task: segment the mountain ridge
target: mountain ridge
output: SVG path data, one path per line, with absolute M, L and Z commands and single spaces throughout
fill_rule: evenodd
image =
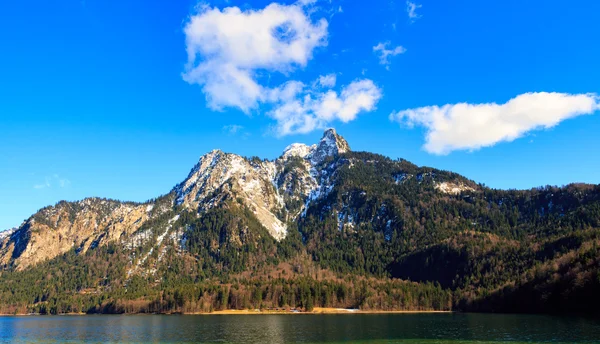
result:
M 310 146 L 298 143 L 288 146 L 279 157 L 273 160 L 252 160 L 233 153 L 225 153 L 219 149 L 215 149 L 203 155 L 184 180 L 173 188 L 170 193 L 176 193 L 175 205 L 182 205 L 186 208 L 196 208 L 200 211 L 210 209 L 218 205 L 233 190 L 244 194 L 244 205 L 251 208 L 273 237 L 280 241 L 286 234 L 286 226 L 284 222 L 289 214 L 283 214 L 283 220 L 274 214 L 278 207 L 284 206 L 283 195 L 279 195 L 280 187 L 292 181 L 286 179 L 286 173 L 282 174 L 285 164 L 291 159 L 299 158 L 304 159 L 304 167 L 308 172 L 299 177 L 308 188 L 300 190 L 300 195 L 295 194 L 291 187 L 284 190 L 289 198 L 307 197 L 312 193 L 319 190 L 320 186 L 317 182 L 319 175 L 313 169 L 327 157 L 350 151 L 348 143 L 332 128 L 326 130 L 318 144 Z M 31 253 L 22 258 L 18 247 L 18 241 L 10 248 L 6 240 L 11 238 L 16 232 L 29 228 L 35 221 L 35 217 L 51 216 L 54 214 L 44 214 L 56 206 L 47 206 L 34 214 L 20 226 L 5 232 L 0 237 L 4 242 L 0 247 L 0 261 L 6 266 L 16 254 L 25 266 L 36 263 L 41 259 L 47 259 L 69 250 L 72 246 L 65 245 L 57 250 L 52 250 L 38 259 L 34 257 L 36 251 L 41 253 L 39 246 L 32 246 L 28 249 Z M 62 201 L 56 204 L 90 205 L 99 199 L 101 204 L 114 202 L 132 205 L 136 204 L 136 212 L 130 216 L 137 216 L 136 223 L 140 225 L 148 219 L 139 209 L 153 207 L 154 201 L 136 202 L 107 200 L 96 197 L 89 197 L 82 200 L 70 202 Z M 74 245 L 82 245 L 83 252 L 87 251 L 89 243 L 103 238 L 86 238 L 82 240 L 74 239 Z M 116 218 L 111 220 L 121 222 L 126 221 L 128 214 L 115 214 Z M 113 241 L 118 234 L 109 230 L 109 236 Z M 216 191 L 221 191 L 220 195 L 206 199 Z M 269 194 L 270 183 L 274 186 L 274 193 Z M 58 235 L 68 236 L 74 234 L 67 231 Z M 89 235 L 100 235 L 92 231 L 88 230 Z M 58 226 L 59 217 L 53 227 Z M 122 231 L 120 235 L 129 234 Z M 50 242 L 44 242 L 45 247 Z M 229 183 L 234 178 L 234 183 Z M 96 229 L 100 225 L 96 223 Z
M 600 261 L 600 185 L 577 184 L 521 190 L 493 190 L 455 173 L 416 165 L 402 159 L 395 160 L 373 153 L 352 151 L 346 140 L 330 128 L 315 145 L 290 144 L 276 160 L 248 158 L 214 149 L 201 157 L 186 177 L 166 194 L 142 203 L 90 198 L 74 202 L 63 201 L 36 212 L 18 228 L 0 235 L 0 296 L 13 303 L 0 304 L 0 308 L 45 311 L 50 299 L 56 308 L 51 313 L 60 313 L 64 300 L 78 300 L 90 312 L 126 312 L 133 299 L 142 298 L 145 310 L 207 309 L 198 304 L 198 288 L 210 288 L 203 305 L 224 306 L 217 302 L 219 290 L 234 293 L 231 300 L 249 298 L 254 301 L 226 303 L 230 306 L 286 305 L 307 308 L 309 300 L 322 306 L 357 307 L 368 309 L 442 309 L 547 312 L 559 309 L 591 311 L 593 303 L 579 300 L 600 284 L 600 274 L 595 264 Z M 176 292 L 186 295 L 176 306 L 163 298 Z M 318 290 L 332 288 L 333 282 L 340 295 L 334 299 Z M 526 296 L 538 300 L 524 308 L 517 302 Z M 571 304 L 563 304 L 557 294 L 568 292 Z M 291 287 L 299 289 L 284 298 L 281 293 Z M 284 289 L 274 292 L 269 283 L 275 283 Z M 263 294 L 262 301 L 251 296 L 254 292 Z M 30 285 L 18 281 L 36 280 Z

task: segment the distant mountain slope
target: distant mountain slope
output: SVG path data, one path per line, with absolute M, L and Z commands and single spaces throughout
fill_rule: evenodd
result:
M 452 172 L 417 166 L 405 160 L 394 160 L 372 153 L 351 151 L 348 142 L 330 128 L 316 145 L 292 144 L 274 161 L 243 157 L 215 150 L 201 157 L 185 179 L 165 195 L 142 204 L 92 198 L 77 202 L 62 202 L 38 211 L 18 228 L 0 235 L 0 310 L 63 312 L 68 310 L 102 312 L 171 311 L 204 311 L 221 307 L 293 307 L 326 306 L 386 309 L 448 309 L 541 312 L 564 311 L 593 312 L 600 299 L 593 292 L 599 285 L 600 185 L 573 184 L 563 187 L 542 187 L 530 190 L 494 190 Z

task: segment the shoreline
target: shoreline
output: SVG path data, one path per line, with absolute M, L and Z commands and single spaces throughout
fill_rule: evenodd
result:
M 311 311 L 287 310 L 245 309 L 241 310 L 233 309 L 222 310 L 210 312 L 184 312 L 162 313 L 121 313 L 117 314 L 107 313 L 95 313 L 91 314 L 83 313 L 42 314 L 36 313 L 12 314 L 0 314 L 0 316 L 5 317 L 38 316 L 44 315 L 53 316 L 75 316 L 98 315 L 289 315 L 305 315 L 328 314 L 425 314 L 438 313 L 443 314 L 456 313 L 456 311 L 430 310 L 366 310 L 338 308 L 330 308 L 316 307 Z
M 276 310 L 258 310 L 260 309 L 250 310 L 246 309 L 242 310 L 229 309 L 227 310 L 215 311 L 208 313 L 182 313 L 188 315 L 257 315 L 280 314 L 326 314 L 408 314 L 431 313 L 454 313 L 454 311 L 426 310 L 364 310 L 356 309 L 334 308 L 315 307 L 312 311 Z

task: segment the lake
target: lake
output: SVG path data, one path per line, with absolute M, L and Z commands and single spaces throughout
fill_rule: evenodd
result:
M 98 342 L 247 343 L 410 343 L 488 343 L 511 342 L 541 343 L 545 342 L 562 343 L 600 343 L 600 321 L 586 318 L 533 315 L 463 314 L 362 314 L 340 315 L 298 315 L 170 315 L 117 315 L 0 317 L 0 343 Z

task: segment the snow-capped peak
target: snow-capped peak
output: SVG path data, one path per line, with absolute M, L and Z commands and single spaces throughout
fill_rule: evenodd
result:
M 286 237 L 287 230 L 285 221 L 298 215 L 299 210 L 293 206 L 293 215 L 285 199 L 305 203 L 305 209 L 309 202 L 327 193 L 332 188 L 328 181 L 330 176 L 322 176 L 320 170 L 316 165 L 322 163 L 327 157 L 350 151 L 348 143 L 332 129 L 327 129 L 319 143 L 311 146 L 299 143 L 292 144 L 285 149 L 281 157 L 274 161 L 263 161 L 258 163 L 234 154 L 214 150 L 201 157 L 186 179 L 175 187 L 176 197 L 176 204 L 202 212 L 217 206 L 227 199 L 239 200 L 254 214 L 275 239 L 280 240 Z M 285 170 L 291 156 L 303 159 L 302 167 L 297 166 L 289 170 Z M 300 187 L 291 181 L 295 178 L 303 181 Z M 293 170 L 293 174 L 282 175 Z
M 304 158 L 310 154 L 310 153 L 316 149 L 316 145 L 309 146 L 305 144 L 299 143 L 294 143 L 286 147 L 282 155 L 283 160 L 284 159 L 288 159 L 290 157 L 299 157 Z
M 331 128 L 325 131 L 323 136 L 316 148 L 312 153 L 310 157 L 311 161 L 316 164 L 320 163 L 328 156 L 333 156 L 344 153 L 350 151 L 350 147 L 345 139 L 336 133 L 335 129 Z
M 291 157 L 300 157 L 309 160 L 312 165 L 318 164 L 324 160 L 327 156 L 335 156 L 350 151 L 350 147 L 345 139 L 336 133 L 335 129 L 331 128 L 326 130 L 318 144 L 314 144 L 310 146 L 300 143 L 294 143 L 286 147 L 280 159 L 286 160 Z

